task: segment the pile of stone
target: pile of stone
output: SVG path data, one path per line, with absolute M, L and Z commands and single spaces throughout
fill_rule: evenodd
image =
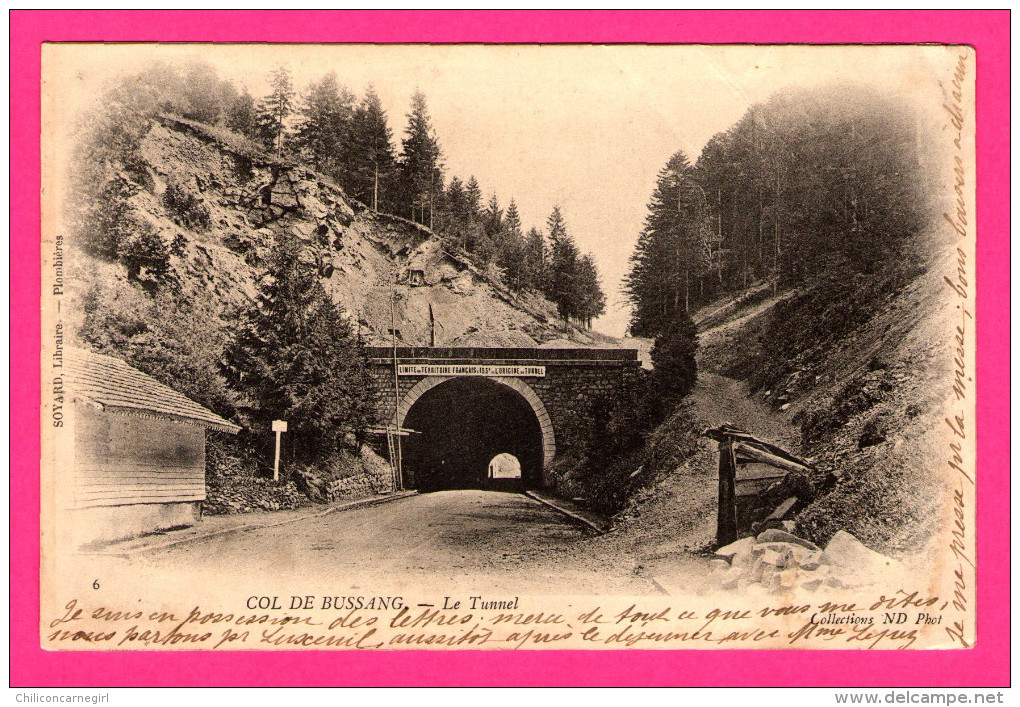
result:
M 250 477 L 242 480 L 234 479 L 232 483 L 208 487 L 206 500 L 203 504 L 203 513 L 210 515 L 245 513 L 257 511 L 273 511 L 294 509 L 309 504 L 308 498 L 300 492 L 294 483 L 275 484 L 269 480 L 257 477 Z
M 713 574 L 724 589 L 741 591 L 753 586 L 778 593 L 800 588 L 811 591 L 829 588 L 840 589 L 862 587 L 888 577 L 890 572 L 899 572 L 902 568 L 898 561 L 871 550 L 849 533 L 841 530 L 834 535 L 824 549 L 785 530 L 768 529 L 753 537 L 747 537 L 725 546 L 715 552 Z

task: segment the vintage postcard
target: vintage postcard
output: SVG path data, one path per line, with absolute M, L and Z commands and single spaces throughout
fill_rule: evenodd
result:
M 975 328 L 975 50 L 961 45 L 484 45 L 46 43 L 42 44 L 42 404 L 40 645 L 48 651 L 517 650 L 967 650 L 979 640 L 975 599 Z

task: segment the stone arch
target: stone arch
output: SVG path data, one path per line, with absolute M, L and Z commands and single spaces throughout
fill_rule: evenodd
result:
M 555 456 L 556 450 L 555 434 L 550 415 L 541 399 L 529 385 L 518 377 L 478 376 L 480 378 L 486 378 L 513 390 L 522 396 L 535 414 L 541 430 L 543 453 L 543 468 L 549 468 Z M 419 381 L 402 398 L 397 408 L 399 425 L 403 426 L 406 415 L 417 400 L 428 391 L 454 378 L 450 376 L 428 376 Z

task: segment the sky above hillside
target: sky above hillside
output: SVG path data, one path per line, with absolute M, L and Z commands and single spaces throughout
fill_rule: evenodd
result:
M 936 47 L 668 46 L 293 45 L 80 45 L 63 47 L 58 58 L 51 56 L 54 80 L 63 81 L 68 109 L 87 100 L 128 67 L 137 68 L 151 60 L 209 62 L 225 76 L 258 96 L 268 92 L 267 73 L 281 64 L 292 71 L 298 90 L 330 71 L 358 96 L 373 83 L 387 112 L 398 149 L 412 92 L 419 87 L 425 94 L 444 158 L 446 176 L 477 177 L 487 199 L 496 191 L 503 206 L 515 199 L 526 227 L 543 226 L 554 205 L 559 205 L 580 248 L 595 255 L 609 303 L 607 314 L 594 323 L 597 329 L 615 336 L 623 335 L 630 315 L 620 288 L 660 169 L 674 152 L 681 149 L 694 161 L 711 136 L 732 126 L 754 104 L 783 88 L 852 81 L 878 85 L 896 93 L 914 96 L 932 111 L 939 111 L 942 98 L 936 79 L 948 80 L 949 51 Z

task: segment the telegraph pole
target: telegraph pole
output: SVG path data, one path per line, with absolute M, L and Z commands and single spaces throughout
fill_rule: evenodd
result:
M 396 438 L 396 451 L 394 489 L 398 491 L 402 489 L 402 447 L 399 411 L 400 396 L 397 351 L 397 330 L 395 324 L 395 304 L 396 292 L 394 289 L 391 293 L 391 334 L 393 361 L 394 385 L 394 434 Z

